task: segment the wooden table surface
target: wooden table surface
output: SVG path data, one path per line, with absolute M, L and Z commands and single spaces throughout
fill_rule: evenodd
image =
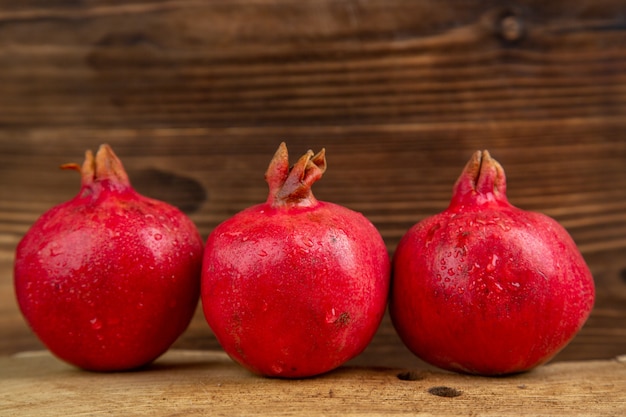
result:
M 344 1 L 237 0 L 226 2 L 147 0 L 84 2 L 49 1 L 45 3 L 0 1 L 0 387 L 0 415 L 33 415 L 71 400 L 87 383 L 104 388 L 93 403 L 77 403 L 74 414 L 114 411 L 127 399 L 137 397 L 146 414 L 193 415 L 209 404 L 224 415 L 246 400 L 260 413 L 277 414 L 271 403 L 276 394 L 286 414 L 303 414 L 319 407 L 319 414 L 438 414 L 499 415 L 527 409 L 548 415 L 611 415 L 624 410 L 624 363 L 614 359 L 626 353 L 626 5 L 618 0 L 533 1 L 390 0 Z M 64 162 L 81 162 L 85 151 L 109 142 L 123 161 L 133 184 L 142 193 L 176 204 L 193 219 L 205 239 L 216 225 L 243 208 L 264 201 L 268 191 L 262 175 L 279 142 L 286 141 L 293 159 L 309 149 L 327 148 L 328 171 L 314 188 L 315 196 L 362 212 L 378 227 L 392 255 L 401 236 L 416 222 L 446 208 L 453 184 L 471 153 L 487 148 L 507 171 L 509 200 L 520 208 L 543 212 L 557 219 L 573 236 L 594 275 L 598 300 L 584 329 L 546 368 L 511 379 L 482 379 L 441 373 L 419 361 L 400 342 L 387 316 L 367 351 L 336 372 L 319 379 L 289 383 L 252 377 L 226 360 L 199 311 L 163 363 L 143 374 L 101 375 L 78 373 L 44 354 L 23 354 L 44 349 L 20 316 L 13 294 L 12 266 L 15 247 L 30 225 L 47 209 L 76 195 L 79 176 L 57 169 Z M 426 391 L 440 382 L 464 392 L 457 398 L 441 398 Z M 396 374 L 409 369 L 427 377 L 414 382 L 399 381 Z M 158 391 L 148 392 L 142 382 L 156 383 Z M 119 394 L 120 402 L 103 397 L 109 393 Z M 51 399 L 50 389 L 63 395 Z
M 164 415 L 171 416 L 240 416 L 260 415 L 283 416 L 387 416 L 391 415 L 432 416 L 460 415 L 477 416 L 522 416 L 539 415 L 562 416 L 622 416 L 626 410 L 626 356 L 610 361 L 563 362 L 545 366 L 525 374 L 502 378 L 473 377 L 439 371 L 369 367 L 346 367 L 316 378 L 297 380 L 268 379 L 255 376 L 236 365 L 222 352 L 174 350 L 169 352 L 150 367 L 140 372 L 100 374 L 80 371 L 58 361 L 45 352 L 33 352 L 10 358 L 0 358 L 0 415 L 49 416 L 54 415 L 77 416 L 81 415 L 100 416 L 109 415 L 140 416 Z

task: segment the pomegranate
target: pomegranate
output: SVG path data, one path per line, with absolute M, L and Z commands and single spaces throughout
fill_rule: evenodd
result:
M 342 206 L 317 200 L 312 194 L 311 185 L 322 176 L 326 168 L 325 151 L 314 154 L 310 150 L 290 169 L 286 145 L 282 143 L 273 158 L 266 173 L 269 195 L 266 202 L 244 210 L 217 226 L 207 239 L 203 263 L 201 296 L 205 317 L 222 347 L 236 361 L 253 372 L 269 377 L 296 378 L 312 376 L 332 370 L 361 353 L 371 340 L 381 321 L 386 307 L 390 275 L 390 260 L 383 240 L 376 228 L 362 215 Z
M 195 226 L 187 216 L 171 205 L 142 196 L 132 188 L 122 164 L 108 145 L 102 145 L 95 156 L 88 150 L 82 168 L 75 164 L 67 164 L 62 167 L 79 170 L 82 175 L 82 185 L 76 197 L 49 210 L 38 219 L 18 244 L 14 268 L 15 292 L 20 309 L 34 332 L 53 354 L 67 362 L 84 369 L 98 371 L 128 370 L 149 363 L 166 351 L 188 326 L 198 303 L 203 242 Z
M 593 306 L 595 293 L 592 275 L 571 237 L 562 226 L 546 215 L 522 210 L 511 205 L 506 198 L 506 182 L 504 170 L 485 150 L 473 155 L 455 185 L 451 202 L 446 210 L 414 225 L 401 240 L 394 255 L 390 310 L 392 321 L 399 335 L 408 348 L 420 358 L 441 368 L 466 373 L 486 375 L 500 375 L 526 371 L 549 360 L 571 340 L 583 326 Z

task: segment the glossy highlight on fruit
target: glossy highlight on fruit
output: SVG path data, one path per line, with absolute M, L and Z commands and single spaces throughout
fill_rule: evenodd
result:
M 188 326 L 198 303 L 203 242 L 194 224 L 185 214 L 169 204 L 142 196 L 132 188 L 122 164 L 108 145 L 102 145 L 95 156 L 87 150 L 84 165 L 68 164 L 62 167 L 81 171 L 82 185 L 76 197 L 49 210 L 36 221 L 18 244 L 14 268 L 14 281 L 17 300 L 22 313 L 34 332 L 54 355 L 76 366 L 93 371 L 112 371 L 133 369 L 149 363 L 166 351 Z
M 444 369 L 473 374 L 500 375 L 526 371 L 549 360 L 573 338 L 581 328 L 591 312 L 595 295 L 593 278 L 582 256 L 566 230 L 550 217 L 514 207 L 507 201 L 505 173 L 499 163 L 490 157 L 488 151 L 478 151 L 473 155 L 455 185 L 451 202 L 447 209 L 414 225 L 401 240 L 394 255 L 390 311 L 393 324 L 406 346 L 421 359 Z
M 376 228 L 361 214 L 336 204 L 316 200 L 311 191 L 311 185 L 321 177 L 326 168 L 325 151 L 314 154 L 310 150 L 290 169 L 286 145 L 282 142 L 265 173 L 270 192 L 267 201 L 240 212 L 216 227 L 207 240 L 203 265 L 201 298 L 206 319 L 224 350 L 235 360 L 253 372 L 270 377 L 297 378 L 313 376 L 332 370 L 362 352 L 374 336 L 385 311 L 389 286 L 390 262 L 386 247 Z

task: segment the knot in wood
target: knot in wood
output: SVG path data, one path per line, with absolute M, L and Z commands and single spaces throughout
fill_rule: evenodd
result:
M 509 43 L 515 43 L 520 41 L 525 36 L 525 26 L 522 18 L 514 12 L 510 11 L 506 11 L 500 15 L 499 21 L 497 23 L 498 33 L 502 40 Z

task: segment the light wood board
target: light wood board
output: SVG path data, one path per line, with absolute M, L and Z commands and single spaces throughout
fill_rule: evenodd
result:
M 140 371 L 117 373 L 94 373 L 82 371 L 60 362 L 45 351 L 40 351 L 0 357 L 0 416 L 105 415 L 143 416 L 258 415 L 287 416 L 368 415 L 397 415 L 438 416 L 449 415 L 482 416 L 544 415 L 559 416 L 626 416 L 626 356 L 604 361 L 560 362 L 543 366 L 531 372 L 510 377 L 494 378 L 470 376 L 430 370 L 386 368 L 344 367 L 322 376 L 301 380 L 268 379 L 251 374 L 230 360 L 223 352 L 171 350 L 150 367 Z

